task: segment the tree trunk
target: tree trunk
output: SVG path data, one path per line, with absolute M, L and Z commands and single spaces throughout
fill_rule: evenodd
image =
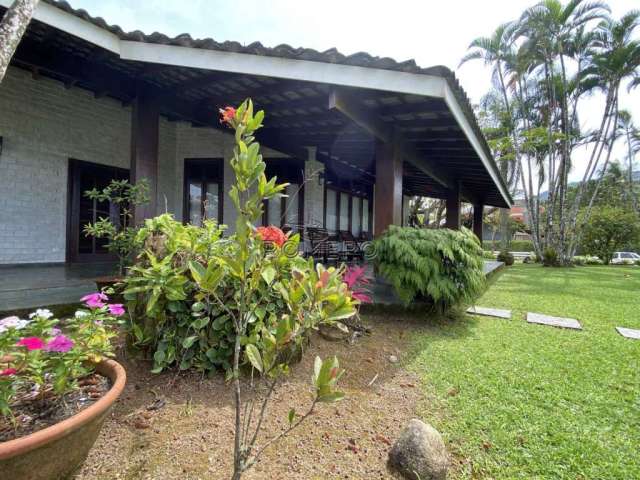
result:
M 5 75 L 12 57 L 32 17 L 39 0 L 15 0 L 5 14 L 0 25 L 0 84 Z

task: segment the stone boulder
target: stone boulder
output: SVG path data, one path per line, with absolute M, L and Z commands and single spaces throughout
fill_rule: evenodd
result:
M 337 322 L 331 325 L 326 324 L 322 324 L 319 326 L 318 333 L 326 340 L 335 342 L 348 340 L 350 336 L 350 331 L 342 322 Z
M 414 480 L 445 480 L 449 463 L 448 457 L 444 443 L 438 431 L 431 426 L 417 419 L 412 419 L 402 432 L 389 453 L 389 464 L 407 478 Z

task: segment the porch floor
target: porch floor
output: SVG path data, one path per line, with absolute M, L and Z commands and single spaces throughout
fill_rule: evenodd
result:
M 78 302 L 81 297 L 96 290 L 95 279 L 102 276 L 115 274 L 116 266 L 112 263 L 96 263 L 94 264 L 66 264 L 36 265 L 0 266 L 0 315 L 4 312 L 15 312 L 37 308 L 64 305 Z
M 0 267 L 0 315 L 7 312 L 20 312 L 34 309 L 40 307 L 51 307 L 77 303 L 81 297 L 96 290 L 95 279 L 101 276 L 114 274 L 116 267 L 113 263 L 97 263 L 95 264 L 69 264 L 4 266 Z M 391 305 L 401 303 L 395 294 L 391 286 L 377 278 L 370 286 L 373 303 Z M 487 276 L 499 269 L 504 263 L 495 261 L 485 261 L 484 272 Z M 372 276 L 372 269 L 368 269 L 369 276 Z

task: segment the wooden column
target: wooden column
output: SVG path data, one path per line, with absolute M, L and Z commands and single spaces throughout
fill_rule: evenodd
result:
M 483 238 L 483 216 L 484 204 L 475 204 L 473 208 L 473 230 L 474 234 L 478 237 L 482 244 Z
M 159 106 L 157 102 L 152 96 L 142 93 L 134 100 L 132 108 L 131 162 L 131 181 L 135 183 L 143 178 L 149 181 L 149 204 L 137 207 L 135 213 L 135 223 L 141 223 L 144 219 L 156 216 L 156 204 L 158 173 L 159 112 Z
M 379 236 L 386 230 L 389 225 L 401 225 L 402 219 L 402 159 L 397 142 L 387 142 L 377 141 L 375 154 L 376 160 L 376 178 L 374 200 L 374 235 Z
M 458 230 L 460 229 L 460 209 L 461 203 L 460 188 L 457 183 L 451 190 L 450 188 L 448 195 L 446 199 L 446 228 Z

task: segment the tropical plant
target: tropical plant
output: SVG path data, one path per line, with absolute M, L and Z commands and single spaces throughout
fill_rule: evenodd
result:
M 107 202 L 115 207 L 116 211 L 113 216 L 99 218 L 95 223 L 91 223 L 85 226 L 84 231 L 85 235 L 97 238 L 106 238 L 108 242 L 107 249 L 118 256 L 119 271 L 120 275 L 124 275 L 124 269 L 130 262 L 136 246 L 135 242 L 136 230 L 133 220 L 133 209 L 149 202 L 149 182 L 145 179 L 141 179 L 135 184 L 131 184 L 126 180 L 112 180 L 108 186 L 101 190 L 95 188 L 84 193 L 87 198 L 101 202 Z
M 582 240 L 582 247 L 585 252 L 599 257 L 605 264 L 609 264 L 613 256 L 614 252 L 618 251 L 640 239 L 640 223 L 635 213 L 612 207 L 595 207 L 584 229 Z
M 620 118 L 619 91 L 626 82 L 631 89 L 639 84 L 640 44 L 633 34 L 638 25 L 639 12 L 632 11 L 617 20 L 609 17 L 609 7 L 602 2 L 543 0 L 525 11 L 517 21 L 500 26 L 490 38 L 474 40 L 464 61 L 480 57 L 493 68 L 495 93 L 491 93 L 483 109 L 492 120 L 483 126 L 498 158 L 504 152 L 511 152 L 519 186 L 523 192 L 536 254 L 542 255 L 544 248 L 551 247 L 558 253 L 559 264 L 569 265 L 580 242 L 581 231 L 588 219 L 600 186 L 601 172 L 607 172 L 614 143 L 623 136 L 617 126 Z M 581 131 L 578 113 L 586 95 L 601 92 L 605 100 L 598 128 L 593 131 Z M 568 180 L 580 148 L 589 150 L 587 167 L 581 181 L 571 189 Z M 548 188 L 545 196 L 541 190 L 544 184 Z M 577 215 L 582 208 L 584 215 Z
M 253 227 L 262 214 L 265 200 L 281 197 L 286 186 L 264 176 L 265 164 L 253 133 L 262 126 L 263 112 L 254 113 L 252 101 L 248 100 L 237 109 L 229 107 L 222 111 L 222 121 L 234 130 L 236 145 L 230 164 L 235 174 L 235 182 L 228 194 L 238 213 L 233 236 L 222 238 L 223 227 L 207 220 L 202 227 L 181 224 L 168 214 L 147 220 L 136 236 L 136 243 L 143 251 L 125 279 L 125 294 L 132 316 L 130 329 L 135 343 L 148 349 L 153 356 L 155 372 L 171 367 L 209 372 L 222 367 L 233 382 L 236 413 L 233 478 L 237 479 L 256 462 L 266 447 L 305 421 L 319 404 L 340 400 L 343 394 L 335 389 L 342 371 L 336 358 L 316 359 L 313 376 L 314 395 L 306 412 L 289 411 L 288 428 L 261 446 L 257 442 L 270 399 L 289 367 L 305 346 L 310 332 L 323 324 L 333 325 L 355 315 L 359 300 L 366 300 L 363 292 L 352 293 L 347 285 L 357 286 L 362 276 L 341 268 L 327 268 L 299 255 L 299 234 L 287 236 L 276 226 Z M 242 367 L 250 374 L 247 387 L 258 390 L 255 395 L 245 397 L 240 379 Z
M 374 241 L 376 255 L 374 260 L 379 273 L 392 284 L 397 294 L 407 305 L 415 300 L 422 300 L 430 303 L 434 309 L 442 312 L 459 303 L 473 301 L 483 288 L 484 284 L 482 249 L 475 235 L 465 227 L 458 231 L 446 229 L 420 229 L 405 227 L 390 226 L 384 234 Z
M 0 416 L 13 420 L 15 411 L 27 405 L 39 402 L 41 410 L 60 407 L 65 401 L 65 395 L 78 388 L 78 381 L 93 372 L 95 365 L 105 357 L 113 356 L 112 338 L 118 334 L 114 327 L 120 323 L 119 318 L 126 312 L 121 304 L 107 304 L 108 298 L 103 292 L 86 295 L 81 299 L 85 304 L 73 317 L 62 322 L 46 309 L 39 309 L 29 315 L 28 320 L 13 316 L 0 320 Z
M 552 247 L 546 247 L 543 252 L 542 258 L 542 262 L 543 266 L 548 267 L 555 267 L 559 266 L 559 260 L 557 251 Z
M 502 250 L 496 257 L 497 261 L 502 262 L 507 266 L 511 266 L 513 265 L 515 260 L 513 254 L 508 251 L 504 250 Z
M 20 41 L 30 22 L 39 0 L 14 0 L 4 15 L 0 24 L 0 83 L 2 82 L 10 63 L 11 59 L 17 48 Z

